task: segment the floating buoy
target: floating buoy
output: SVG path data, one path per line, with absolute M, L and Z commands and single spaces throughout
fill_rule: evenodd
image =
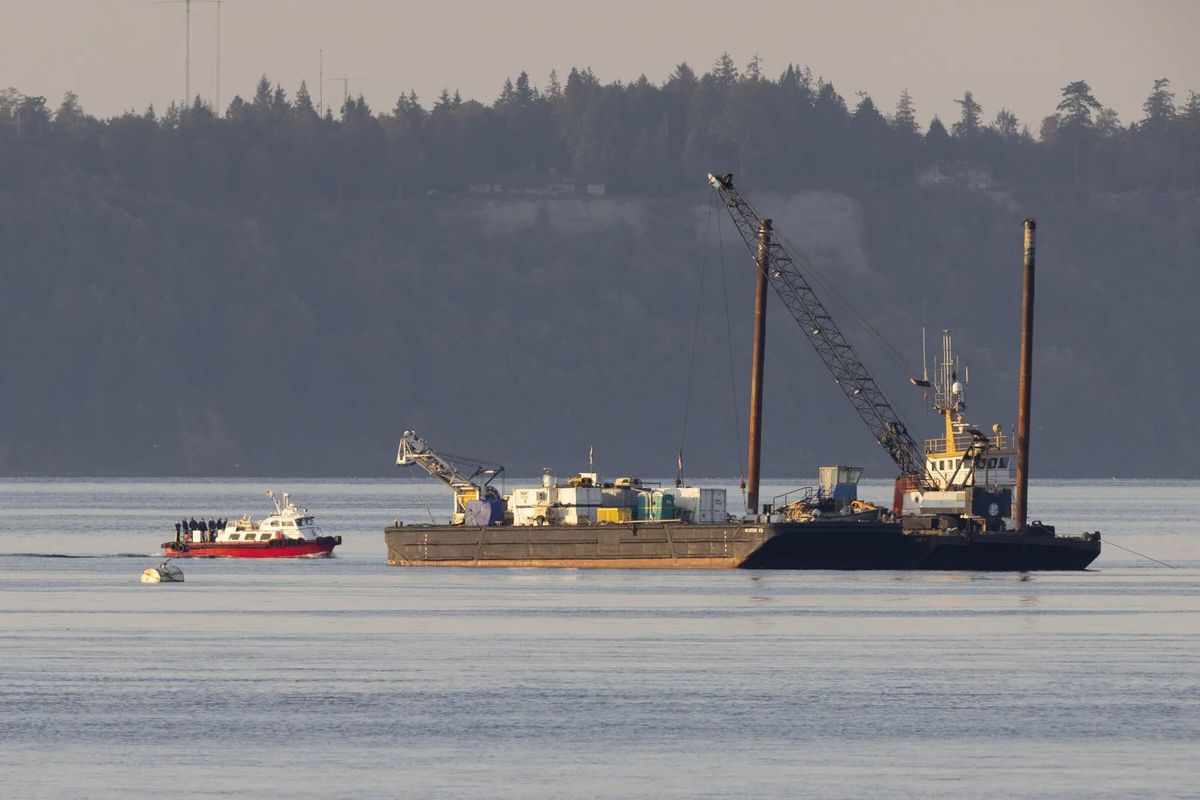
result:
M 141 575 L 141 583 L 147 583 L 184 582 L 184 575 L 182 571 L 179 567 L 162 562 L 158 566 L 145 569 Z

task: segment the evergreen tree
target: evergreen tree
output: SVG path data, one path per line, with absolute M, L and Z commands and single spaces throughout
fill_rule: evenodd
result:
M 1072 82 L 1061 89 L 1062 99 L 1057 107 L 1058 113 L 1059 128 L 1073 128 L 1077 129 L 1090 127 L 1092 123 L 1091 116 L 1092 112 L 1100 110 L 1102 106 L 1091 93 L 1091 89 L 1086 81 L 1081 80 Z
M 763 62 L 758 53 L 755 54 L 747 65 L 745 75 L 745 79 L 752 82 L 758 81 L 762 79 L 762 66 Z
M 1039 130 L 1039 138 L 1041 142 L 1046 143 L 1052 142 L 1057 138 L 1061 124 L 1059 115 L 1055 114 L 1046 116 L 1042 121 Z
M 695 73 L 686 62 L 679 64 L 668 78 L 666 82 L 665 87 L 675 91 L 680 91 L 689 92 L 697 86 L 698 80 Z
M 251 102 L 254 109 L 260 116 L 268 116 L 271 112 L 273 97 L 272 88 L 269 80 L 266 74 L 264 73 L 257 84 L 255 93 Z
M 993 129 L 1000 138 L 1005 141 L 1015 141 L 1019 136 L 1020 132 L 1020 128 L 1018 120 L 1014 113 L 1005 108 L 1001 108 L 997 113 L 992 125 Z
M 894 128 L 899 132 L 906 135 L 915 136 L 920 134 L 919 126 L 916 116 L 915 105 L 906 86 L 902 91 L 893 116 L 891 122 Z
M 1190 91 L 1188 100 L 1181 110 L 1179 116 L 1186 149 L 1190 152 L 1190 167 L 1187 171 L 1190 175 L 1190 186 L 1192 190 L 1200 189 L 1200 95 L 1195 91 Z
M 734 85 L 738 79 L 738 72 L 733 60 L 728 52 L 723 52 L 714 65 L 711 73 L 717 86 L 722 87 L 726 87 Z
M 513 94 L 513 99 L 517 105 L 524 107 L 528 106 L 532 103 L 536 96 L 536 90 L 531 87 L 529 76 L 526 71 L 522 71 L 518 77 Z
M 1143 104 L 1143 109 L 1146 115 L 1141 124 L 1144 128 L 1158 132 L 1162 132 L 1169 128 L 1176 116 L 1176 110 L 1174 102 L 1174 93 L 1169 90 L 1170 81 L 1166 77 L 1154 80 L 1154 90 Z
M 225 119 L 233 122 L 242 122 L 251 118 L 254 112 L 253 107 L 245 102 L 239 95 L 235 95 L 226 110 L 225 115 Z
M 971 91 L 965 91 L 962 100 L 954 100 L 961 108 L 961 116 L 959 121 L 952 126 L 952 132 L 956 138 L 971 138 L 977 136 L 981 129 L 982 108 L 975 100 Z
M 78 96 L 73 91 L 67 91 L 54 117 L 55 127 L 67 127 L 76 126 L 83 122 L 86 116 L 79 102 Z
M 1111 108 L 1103 108 L 1098 112 L 1094 126 L 1097 133 L 1101 138 L 1108 139 L 1114 138 L 1123 130 L 1117 112 Z
M 291 106 L 287 99 L 286 91 L 278 84 L 276 84 L 271 99 L 270 107 L 272 115 L 277 119 L 283 118 L 291 110 Z
M 293 108 L 296 119 L 303 121 L 309 121 L 317 119 L 317 113 L 306 85 L 306 82 L 302 80 L 293 104 Z
M 516 92 L 511 78 L 506 78 L 501 92 L 495 104 L 497 107 L 509 105 L 515 103 Z
M 936 114 L 932 119 L 925 137 L 925 147 L 927 159 L 931 161 L 945 160 L 950 158 L 952 142 L 950 135 Z

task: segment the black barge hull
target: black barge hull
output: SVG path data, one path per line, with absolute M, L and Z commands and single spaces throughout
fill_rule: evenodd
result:
M 398 526 L 385 529 L 389 566 L 699 569 L 974 570 L 991 571 L 1083 570 L 1100 554 L 1100 536 L 1064 537 L 1043 533 L 988 533 L 968 534 L 903 530 L 899 524 L 874 521 L 814 521 L 810 522 L 761 524 L 734 523 L 716 524 L 627 523 L 590 526 Z

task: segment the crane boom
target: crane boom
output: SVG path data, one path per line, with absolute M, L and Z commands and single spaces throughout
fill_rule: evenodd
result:
M 467 505 L 471 500 L 497 500 L 501 497 L 498 490 L 489 483 L 504 471 L 504 466 L 466 457 L 435 451 L 413 431 L 405 431 L 399 445 L 396 463 L 400 466 L 416 465 L 423 469 L 431 476 L 443 482 L 453 491 L 454 499 L 453 522 L 460 525 L 465 517 Z
M 767 276 L 777 295 L 803 330 L 815 350 L 878 443 L 884 447 L 903 475 L 916 479 L 922 487 L 932 486 L 932 481 L 927 472 L 924 451 L 912 437 L 877 383 L 824 307 L 796 262 L 775 236 L 767 241 Z M 730 174 L 717 175 L 709 173 L 708 180 L 726 206 L 741 237 L 753 256 L 762 246 L 758 232 L 764 221 L 750 204 L 734 186 Z

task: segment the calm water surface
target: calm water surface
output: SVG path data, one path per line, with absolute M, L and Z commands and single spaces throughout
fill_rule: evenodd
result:
M 1030 492 L 1035 515 L 1070 532 L 1099 529 L 1117 543 L 1175 565 L 1168 569 L 1108 544 L 1091 571 L 1080 573 L 805 573 L 408 569 L 386 567 L 381 527 L 396 517 L 414 523 L 446 515 L 447 493 L 426 481 L 306 481 L 286 485 L 326 530 L 346 537 L 335 559 L 258 563 L 229 560 L 182 561 L 186 584 L 149 586 L 136 582 L 179 515 L 264 515 L 266 481 L 0 481 L 0 783 L 4 797 L 418 797 L 593 798 L 794 797 L 1197 797 L 1200 721 L 1200 482 L 1044 482 Z M 866 486 L 868 499 L 885 500 L 888 486 Z

